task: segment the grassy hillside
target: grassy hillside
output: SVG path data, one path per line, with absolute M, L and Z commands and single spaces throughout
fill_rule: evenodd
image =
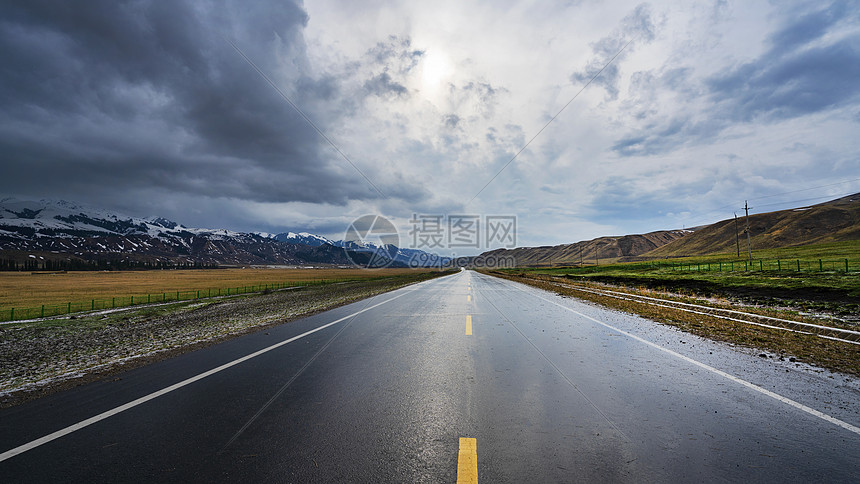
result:
M 758 253 L 764 249 L 769 249 L 856 240 L 860 240 L 860 193 L 813 206 L 752 215 L 749 216 L 751 243 L 754 258 L 761 257 Z M 737 255 L 736 237 L 740 237 L 740 251 L 742 257 L 747 252 L 747 240 L 745 232 L 745 218 L 739 217 L 737 224 L 737 233 L 734 219 L 725 220 L 700 229 L 686 237 L 674 241 L 643 254 L 643 257 L 653 258 L 676 257 L 715 254 L 730 254 Z
M 526 247 L 509 250 L 502 249 L 486 252 L 479 257 L 515 258 L 517 267 L 549 267 L 579 265 L 596 265 L 630 261 L 636 261 L 708 255 L 725 259 L 732 257 L 747 257 L 746 219 L 740 216 L 737 221 L 729 219 L 692 231 L 686 230 L 654 231 L 646 234 L 596 238 L 592 240 L 554 246 Z M 753 258 L 789 257 L 810 258 L 801 247 L 815 245 L 814 252 L 819 253 L 824 244 L 860 240 L 860 193 L 812 206 L 750 215 L 749 220 Z M 782 254 L 771 256 L 765 251 L 778 248 L 796 248 L 797 256 Z M 828 253 L 822 257 L 844 257 L 837 253 Z
M 513 256 L 516 260 L 518 266 L 544 267 L 575 264 L 581 261 L 593 264 L 599 261 L 603 263 L 613 262 L 626 257 L 635 257 L 683 237 L 690 232 L 677 230 L 675 231 L 659 231 L 646 234 L 615 237 L 602 237 L 592 240 L 554 246 L 528 247 L 509 250 L 504 249 L 487 252 L 481 255 L 488 257 L 496 256 L 501 257 Z

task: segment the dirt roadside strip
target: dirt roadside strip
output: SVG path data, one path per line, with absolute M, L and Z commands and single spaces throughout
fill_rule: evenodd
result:
M 760 350 L 770 351 L 771 355 L 761 353 L 761 357 L 775 357 L 792 361 L 800 361 L 828 369 L 860 376 L 860 333 L 856 329 L 840 328 L 828 320 L 813 320 L 807 317 L 791 319 L 780 313 L 780 317 L 755 313 L 764 311 L 759 308 L 733 306 L 729 307 L 705 306 L 698 299 L 680 301 L 651 291 L 647 297 L 634 291 L 619 287 L 605 288 L 593 283 L 579 283 L 546 276 L 524 276 L 492 271 L 487 274 L 527 284 L 564 295 L 570 296 L 645 317 L 703 337 Z
M 363 281 L 301 287 L 222 299 L 184 301 L 173 304 L 130 308 L 122 311 L 89 313 L 71 318 L 67 316 L 0 326 L 0 407 L 13 406 L 28 400 L 207 346 L 248 333 L 284 323 L 439 276 L 448 273 L 431 272 Z
M 567 283 L 550 282 L 550 284 L 599 295 L 603 295 L 625 300 L 632 300 L 661 307 L 671 308 L 695 314 L 709 315 L 723 319 L 774 329 L 778 329 L 806 334 L 815 334 L 820 337 L 860 345 L 860 331 L 846 329 L 778 318 L 729 309 L 712 307 L 664 299 L 617 291 L 601 289 L 588 289 Z

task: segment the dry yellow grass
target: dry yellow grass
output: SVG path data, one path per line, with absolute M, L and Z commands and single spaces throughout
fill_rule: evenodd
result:
M 78 272 L 56 273 L 0 272 L 0 308 L 17 308 L 80 302 L 95 299 L 108 299 L 114 297 L 143 296 L 168 292 L 234 288 L 262 284 L 308 282 L 312 281 L 369 278 L 420 272 L 412 269 L 216 269 L 210 270 L 117 271 L 113 272 Z

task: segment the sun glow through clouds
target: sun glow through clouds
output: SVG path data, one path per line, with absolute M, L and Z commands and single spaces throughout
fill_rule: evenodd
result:
M 422 63 L 421 84 L 421 90 L 427 95 L 432 97 L 438 94 L 446 81 L 453 74 L 453 66 L 447 55 L 439 51 L 428 50 L 425 55 Z

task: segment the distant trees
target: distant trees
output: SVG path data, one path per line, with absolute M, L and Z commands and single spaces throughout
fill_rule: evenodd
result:
M 11 258 L 1 258 L 0 263 L 0 271 L 99 271 L 122 270 L 148 270 L 171 269 L 213 269 L 219 267 L 217 263 L 210 263 L 194 261 L 144 260 L 114 260 L 100 259 L 96 260 L 68 259 L 57 260 L 28 258 L 27 260 L 22 261 Z

